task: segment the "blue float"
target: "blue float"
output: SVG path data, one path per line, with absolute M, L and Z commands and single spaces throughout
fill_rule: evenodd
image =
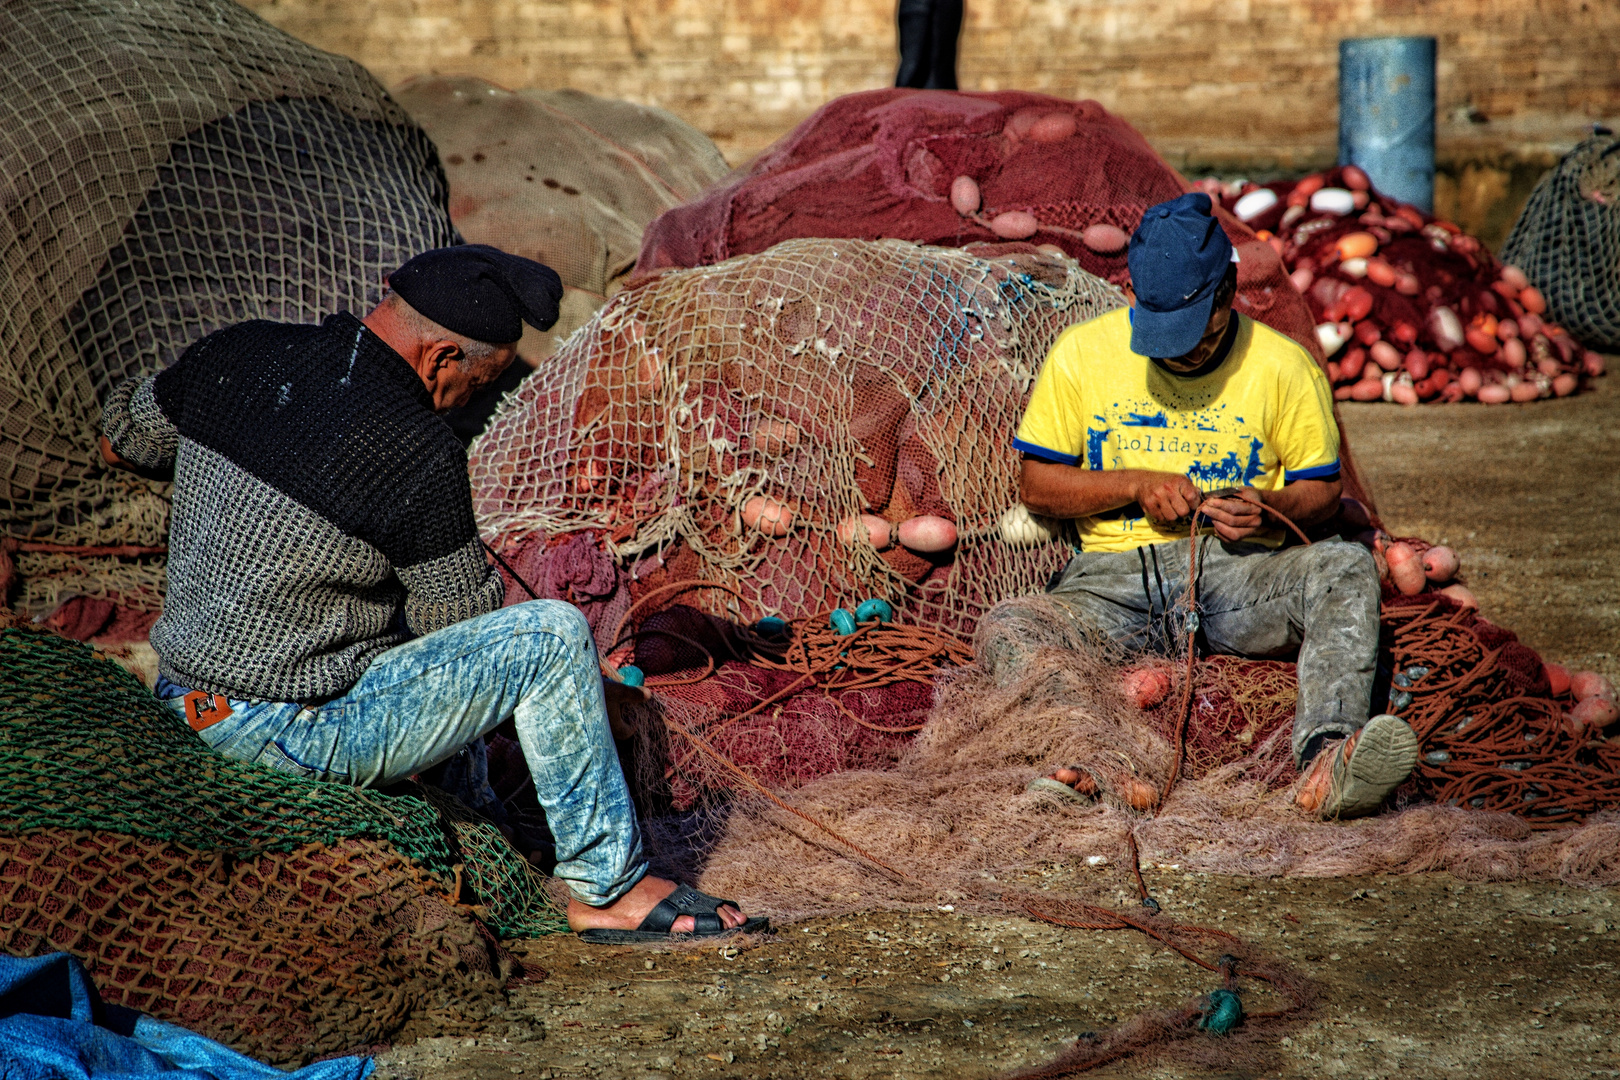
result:
M 623 684 L 633 687 L 642 687 L 645 682 L 645 674 L 640 668 L 634 665 L 623 665 L 617 669 L 618 678 Z
M 829 617 L 829 624 L 839 635 L 849 635 L 855 633 L 858 628 L 856 616 L 848 610 L 843 608 L 837 608 L 832 611 Z
M 788 633 L 789 627 L 787 622 L 779 617 L 767 616 L 757 621 L 753 628 L 757 634 L 767 637 L 775 637 L 784 636 Z
M 855 618 L 858 623 L 865 623 L 875 619 L 882 623 L 890 623 L 895 615 L 892 606 L 885 600 L 878 598 L 870 598 L 860 604 L 855 611 Z

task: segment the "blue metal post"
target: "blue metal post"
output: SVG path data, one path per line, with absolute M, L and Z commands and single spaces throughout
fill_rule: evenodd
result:
M 1377 190 L 1432 213 L 1433 207 L 1435 144 L 1435 78 L 1436 38 L 1429 37 L 1348 38 L 1340 42 L 1339 164 L 1354 164 L 1366 171 Z

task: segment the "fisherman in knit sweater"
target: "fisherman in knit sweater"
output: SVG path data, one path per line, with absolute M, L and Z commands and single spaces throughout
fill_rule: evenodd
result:
M 340 312 L 318 326 L 252 321 L 205 336 L 162 373 L 120 384 L 104 406 L 102 453 L 111 465 L 174 474 L 167 596 L 150 640 L 160 659 L 159 695 L 217 752 L 318 780 L 372 787 L 388 785 L 443 762 L 511 717 L 557 847 L 557 874 L 570 888 L 569 923 L 591 941 L 659 940 L 680 933 L 708 936 L 764 925 L 744 917 L 736 905 L 649 875 L 634 809 L 615 750 L 608 711 L 627 691 L 602 681 L 590 628 L 577 608 L 547 599 L 502 608 L 503 583 L 487 559 L 475 526 L 465 452 L 441 416 L 499 377 L 515 357 L 523 321 L 544 330 L 554 323 L 563 286 L 550 268 L 485 246 L 466 245 L 419 254 L 389 277 L 390 292 L 364 319 Z

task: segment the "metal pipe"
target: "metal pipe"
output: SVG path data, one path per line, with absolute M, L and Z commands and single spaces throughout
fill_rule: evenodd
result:
M 1339 110 L 1339 165 L 1353 164 L 1365 170 L 1377 190 L 1432 213 L 1434 200 L 1436 39 L 1432 37 L 1349 38 L 1340 41 Z

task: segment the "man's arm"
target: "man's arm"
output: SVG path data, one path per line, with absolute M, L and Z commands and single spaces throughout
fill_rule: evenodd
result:
M 178 445 L 178 430 L 158 404 L 153 392 L 156 382 L 164 373 L 152 376 L 128 380 L 113 390 L 103 408 L 99 446 L 101 457 L 110 466 L 127 470 L 156 479 L 171 479 Z
M 1238 498 L 1204 500 L 1203 511 L 1213 523 L 1217 535 L 1228 541 L 1242 540 L 1260 532 L 1286 526 L 1274 515 L 1264 512 L 1256 503 L 1263 503 L 1285 516 L 1302 530 L 1327 520 L 1337 511 L 1342 490 L 1342 479 L 1336 477 L 1330 480 L 1297 480 L 1273 491 L 1262 491 L 1249 487 L 1242 488 Z
M 1021 500 L 1032 512 L 1055 518 L 1088 517 L 1137 502 L 1152 521 L 1167 523 L 1186 518 L 1203 498 L 1199 489 L 1184 475 L 1147 470 L 1094 470 L 1024 457 L 1022 462 Z

